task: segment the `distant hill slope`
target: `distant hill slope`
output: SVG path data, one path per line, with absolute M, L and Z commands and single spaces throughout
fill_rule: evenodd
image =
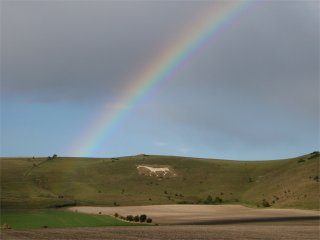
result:
M 104 205 L 108 206 L 121 205 L 149 205 L 153 204 L 196 203 L 240 203 L 251 206 L 261 206 L 270 204 L 274 207 L 286 208 L 319 209 L 319 152 L 314 153 L 295 158 L 284 160 L 262 161 L 238 161 L 201 159 L 181 157 L 144 155 L 116 158 L 68 158 L 60 157 L 52 159 L 42 158 L 1 158 L 1 208 L 10 208 L 49 207 L 71 205 Z M 160 167 L 164 173 L 150 171 L 157 171 Z

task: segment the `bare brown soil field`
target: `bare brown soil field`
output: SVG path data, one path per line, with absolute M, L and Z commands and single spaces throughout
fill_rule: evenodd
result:
M 41 239 L 54 240 L 58 239 L 65 240 L 76 240 L 80 239 L 89 240 L 101 239 L 126 240 L 158 240 L 162 239 L 171 240 L 229 240 L 233 239 L 260 240 L 299 240 L 304 239 L 315 240 L 320 238 L 319 219 L 319 212 L 310 210 L 282 209 L 255 209 L 237 205 L 155 205 L 151 206 L 113 207 L 72 207 L 68 210 L 96 214 L 99 212 L 112 215 L 116 212 L 123 215 L 127 215 L 146 214 L 154 219 L 154 222 L 160 224 L 159 226 L 141 226 L 119 227 L 45 229 L 27 230 L 3 230 L 1 233 L 1 239 L 14 240 L 43 240 Z
M 16 230 L 9 230 L 3 231 L 1 239 L 12 240 L 40 240 L 44 239 L 49 240 L 54 240 L 58 239 L 65 240 L 76 240 L 80 239 L 87 240 L 103 239 L 114 240 L 158 240 L 162 239 L 171 240 L 227 240 L 235 239 L 240 240 L 282 240 L 286 239 L 291 240 L 300 240 L 302 239 L 315 240 L 319 239 L 319 223 L 316 219 L 309 221 L 297 221 L 291 222 L 269 223 L 232 224 L 222 225 L 203 225 L 199 226 L 193 225 L 155 226 L 121 227 L 86 228 L 52 229 L 44 229 L 20 231 Z
M 112 215 L 116 213 L 124 216 L 131 215 L 138 215 L 145 214 L 153 219 L 153 222 L 161 225 L 174 224 L 222 224 L 260 222 L 277 222 L 284 221 L 307 220 L 315 219 L 320 216 L 319 211 L 290 209 L 260 209 L 250 208 L 239 205 L 152 205 L 148 206 L 126 206 L 120 207 L 87 207 L 83 206 L 77 207 L 70 207 L 69 210 L 87 213 L 97 214 L 101 211 L 101 214 Z

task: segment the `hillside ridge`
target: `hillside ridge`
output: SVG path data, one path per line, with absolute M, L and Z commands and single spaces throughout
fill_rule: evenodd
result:
M 173 156 L 165 156 L 141 154 L 136 156 L 131 156 L 112 158 L 74 158 L 70 157 L 26 158 L 0 158 L 1 168 L 1 208 L 28 208 L 59 207 L 76 205 L 109 206 L 147 205 L 164 204 L 216 204 L 233 203 L 256 207 L 297 208 L 304 209 L 319 209 L 319 151 L 308 154 L 294 158 L 271 161 L 244 161 L 194 158 Z M 146 171 L 146 169 L 157 171 L 158 167 L 173 174 L 154 174 Z M 146 166 L 143 171 L 138 171 L 137 166 Z

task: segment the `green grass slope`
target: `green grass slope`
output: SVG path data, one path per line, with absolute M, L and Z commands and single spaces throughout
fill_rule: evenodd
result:
M 59 157 L 54 159 L 40 158 L 1 158 L 1 208 L 36 208 L 72 205 L 103 205 L 107 206 L 122 205 L 139 205 L 189 203 L 204 203 L 209 194 L 214 200 L 217 196 L 222 199 L 222 203 L 238 203 L 253 206 L 262 206 L 263 198 L 274 207 L 288 208 L 319 209 L 319 153 L 315 152 L 301 157 L 283 160 L 263 161 L 242 161 L 214 160 L 180 157 L 144 155 L 116 158 L 69 158 Z M 162 178 L 139 175 L 137 169 L 137 165 L 170 166 L 178 176 L 170 178 Z
M 122 221 L 116 218 L 109 216 L 77 213 L 59 210 L 52 209 L 30 210 L 21 210 L 5 209 L 1 211 L 0 224 L 8 224 L 11 228 L 16 229 L 22 229 L 45 228 L 58 228 L 81 227 L 91 227 L 114 226 L 128 226 L 141 225 L 128 222 Z

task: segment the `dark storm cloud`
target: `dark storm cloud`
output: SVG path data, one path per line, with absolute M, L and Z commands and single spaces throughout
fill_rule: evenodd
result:
M 176 82 L 170 85 L 172 97 L 168 102 L 172 102 L 175 95 L 179 95 L 181 106 L 188 101 L 188 106 L 195 105 L 196 112 L 209 109 L 216 109 L 225 111 L 232 109 L 242 115 L 240 111 L 252 110 L 271 109 L 286 113 L 293 112 L 310 115 L 314 118 L 318 118 L 319 96 L 319 18 L 315 5 L 308 5 L 303 1 L 288 5 L 286 1 L 276 2 L 263 4 L 254 12 L 249 15 L 242 17 L 240 22 L 236 24 L 222 35 L 213 40 L 211 45 L 191 62 L 183 71 Z M 179 112 L 167 115 L 170 116 L 179 115 Z M 170 89 L 167 89 L 166 96 L 170 95 Z M 222 104 L 226 107 L 224 109 L 218 106 Z
M 216 146 L 220 143 L 225 147 L 227 142 L 231 145 L 236 146 L 243 145 L 247 152 L 254 148 L 262 148 L 270 146 L 278 151 L 286 146 L 307 145 L 316 147 L 319 143 L 319 19 L 316 4 L 303 1 L 293 4 L 283 1 L 276 1 L 262 4 L 256 11 L 244 16 L 227 31 L 213 39 L 212 44 L 208 47 L 201 54 L 197 55 L 165 90 L 163 96 L 159 96 L 160 106 L 154 109 L 151 115 L 164 120 L 168 125 L 173 122 L 185 127 L 180 134 L 187 129 L 197 130 L 192 134 L 194 138 L 209 146 Z
M 211 3 L 196 4 L 192 3 L 130 2 L 115 2 L 111 1 L 99 2 L 52 2 L 48 1 L 42 2 L 14 2 L 3 2 L 2 31 L 2 67 L 3 71 L 2 80 L 3 92 L 9 95 L 21 95 L 41 100 L 49 100 L 57 101 L 104 96 L 116 93 L 122 88 L 126 81 L 130 81 L 131 74 L 138 69 L 142 68 L 149 60 L 163 48 L 168 39 L 173 39 L 177 32 L 206 8 Z
M 122 144 L 112 146 L 124 154 L 122 140 L 133 138 L 125 144 L 129 155 L 133 150 L 129 147 L 136 146 L 133 151 L 139 151 L 155 139 L 156 145 L 177 148 L 181 151 L 194 151 L 195 156 L 213 156 L 218 153 L 225 158 L 273 158 L 314 151 L 319 145 L 319 1 L 256 1 L 237 18 L 215 35 L 205 47 L 196 52 L 170 80 L 158 85 L 157 90 L 148 95 L 129 115 L 130 121 L 125 121 L 116 135 Z M 25 132 L 25 139 L 35 133 L 41 134 L 49 130 L 39 130 L 44 121 L 38 121 L 48 113 L 38 109 L 38 103 L 51 102 L 43 107 L 55 116 L 69 116 L 71 120 L 76 116 L 85 122 L 103 102 L 117 108 L 125 103 L 112 102 L 133 78 L 134 73 L 143 70 L 146 65 L 205 12 L 214 1 L 23 1 L 2 1 L 1 24 L 1 98 L 19 104 L 13 109 L 9 103 L 6 107 L 7 112 L 22 113 L 19 118 L 14 114 L 7 114 L 7 135 L 12 141 L 11 147 L 21 140 L 19 128 L 13 123 L 18 120 L 22 121 L 20 129 L 25 130 L 24 114 L 32 118 L 33 128 Z M 58 124 L 61 134 L 74 126 L 73 122 L 69 125 Z M 82 126 L 77 120 L 78 127 L 73 129 L 76 134 L 88 125 Z M 63 111 L 55 114 L 54 105 L 63 106 Z M 57 122 L 47 118 L 49 129 Z M 66 103 L 75 103 L 69 110 Z M 10 137 L 15 130 L 18 137 Z M 40 145 L 46 142 L 37 140 Z

